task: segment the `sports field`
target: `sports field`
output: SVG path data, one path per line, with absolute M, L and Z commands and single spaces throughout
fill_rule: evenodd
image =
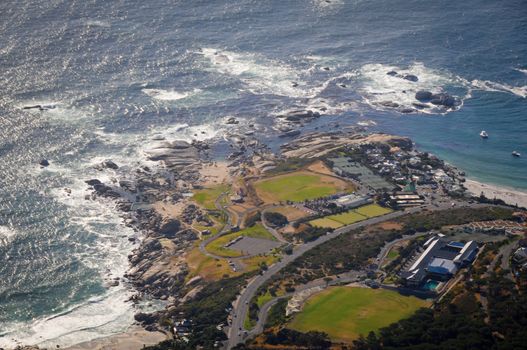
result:
M 316 219 L 309 222 L 312 226 L 319 227 L 333 228 L 334 229 L 347 225 L 362 221 L 366 219 L 387 214 L 393 211 L 387 208 L 382 207 L 377 204 L 369 204 L 349 211 L 344 213 L 333 215 L 327 216 L 323 218 Z
M 356 213 L 360 214 L 369 218 L 384 215 L 389 213 L 393 211 L 392 210 L 387 208 L 382 207 L 377 204 L 370 204 L 358 208 L 353 211 L 358 212 Z
M 266 239 L 271 240 L 276 240 L 272 234 L 267 231 L 261 224 L 257 224 L 251 227 L 246 228 L 237 232 L 230 233 L 226 235 L 221 236 L 209 243 L 206 247 L 207 251 L 213 254 L 224 257 L 238 257 L 242 255 L 240 251 L 223 247 L 230 241 L 239 236 L 243 236 L 250 237 Z
M 321 219 L 316 219 L 308 222 L 312 225 L 312 226 L 324 228 L 331 228 L 335 229 L 343 226 L 345 225 L 341 223 L 327 218 L 319 218 Z
M 342 223 L 343 225 L 347 225 L 361 221 L 366 219 L 366 217 L 357 213 L 353 211 L 348 211 L 350 212 L 347 212 L 327 217 L 328 219 Z
M 308 299 L 306 304 L 301 312 L 295 316 L 289 324 L 290 328 L 303 332 L 314 330 L 326 332 L 333 341 L 351 342 L 362 334 L 366 336 L 371 331 L 375 331 L 399 320 L 408 317 L 421 307 L 428 307 L 431 303 L 414 297 L 407 297 L 390 290 L 353 287 L 332 287 Z
M 296 171 L 291 173 L 280 175 L 257 181 L 253 185 L 259 198 L 266 203 L 274 203 L 282 201 L 287 201 L 300 202 L 306 200 L 314 199 L 331 195 L 341 192 L 352 192 L 354 188 L 348 183 L 340 179 L 325 175 L 313 173 L 308 171 Z

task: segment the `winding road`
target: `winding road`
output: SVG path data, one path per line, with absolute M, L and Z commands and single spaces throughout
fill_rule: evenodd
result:
M 230 349 L 242 342 L 249 334 L 244 328 L 244 320 L 249 308 L 249 304 L 255 295 L 257 290 L 275 274 L 308 251 L 342 234 L 357 228 L 379 223 L 422 210 L 419 208 L 414 208 L 406 211 L 397 211 L 381 216 L 369 219 L 337 229 L 332 232 L 313 241 L 302 245 L 294 249 L 292 254 L 284 256 L 282 260 L 272 265 L 265 271 L 251 280 L 235 302 L 232 314 L 232 323 L 228 333 L 228 338 L 227 349 Z M 256 330 L 263 328 L 265 318 L 259 320 L 251 334 L 256 333 Z

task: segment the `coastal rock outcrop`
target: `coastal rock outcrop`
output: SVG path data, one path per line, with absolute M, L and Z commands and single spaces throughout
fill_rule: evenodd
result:
M 180 170 L 193 165 L 197 165 L 197 161 L 199 156 L 197 148 L 185 141 L 176 140 L 178 141 L 163 141 L 152 145 L 150 149 L 145 151 L 151 161 L 162 161 L 169 168 L 176 170 Z

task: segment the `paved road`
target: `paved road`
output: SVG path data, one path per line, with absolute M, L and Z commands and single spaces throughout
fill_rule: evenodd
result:
M 312 288 L 322 286 L 330 286 L 337 285 L 343 283 L 349 283 L 357 281 L 361 275 L 365 275 L 365 271 L 352 271 L 345 273 L 341 274 L 336 277 L 328 283 L 323 278 L 313 281 L 309 282 L 306 284 L 295 287 L 295 293 Z M 270 300 L 261 307 L 258 314 L 258 321 L 254 328 L 249 332 L 247 336 L 256 335 L 262 333 L 264 329 L 265 324 L 270 308 L 275 304 L 281 299 L 291 297 L 294 293 L 288 293 L 277 297 Z
M 332 239 L 346 232 L 365 226 L 383 222 L 392 219 L 409 214 L 413 214 L 426 209 L 432 211 L 438 211 L 451 208 L 452 201 L 443 203 L 408 209 L 404 211 L 398 211 L 382 216 L 373 218 L 337 229 L 330 233 L 312 242 L 307 243 L 296 248 L 291 255 L 286 255 L 281 261 L 270 266 L 268 270 L 252 279 L 236 301 L 233 309 L 232 318 L 232 324 L 229 330 L 228 336 L 227 349 L 230 349 L 243 341 L 247 337 L 243 335 L 245 330 L 243 325 L 245 317 L 248 311 L 249 304 L 259 287 L 261 286 L 275 274 L 287 265 L 311 249 Z M 457 207 L 478 207 L 489 206 L 486 204 L 470 204 L 462 202 L 456 202 Z
M 226 213 L 228 218 L 227 222 L 220 231 L 216 234 L 209 237 L 201 242 L 199 246 L 200 251 L 204 254 L 210 257 L 217 259 L 224 259 L 225 257 L 218 256 L 207 251 L 205 247 L 211 242 L 220 236 L 227 232 L 231 230 L 232 226 L 232 219 L 228 211 L 222 206 L 221 201 L 229 192 L 224 192 L 216 199 L 215 204 L 216 208 L 220 211 Z
M 245 317 L 248 311 L 249 304 L 259 287 L 261 286 L 275 274 L 287 265 L 308 251 L 344 233 L 354 229 L 396 218 L 403 215 L 420 210 L 416 208 L 412 210 L 402 211 L 397 211 L 386 215 L 365 220 L 361 222 L 350 225 L 337 229 L 332 232 L 313 241 L 302 245 L 293 250 L 293 254 L 284 256 L 282 260 L 270 266 L 267 271 L 251 280 L 241 294 L 235 303 L 233 311 L 232 324 L 229 330 L 229 338 L 227 348 L 230 349 L 243 341 L 244 337 L 243 331 L 245 330 L 243 325 Z

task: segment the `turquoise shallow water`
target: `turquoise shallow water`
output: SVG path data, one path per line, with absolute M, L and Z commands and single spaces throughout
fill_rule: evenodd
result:
M 21 1 L 0 1 L 0 237 L 0 346 L 13 344 L 13 337 L 33 343 L 67 344 L 122 330 L 132 321 L 133 310 L 125 301 L 129 292 L 125 287 L 109 290 L 103 286 L 104 277 L 122 275 L 128 266 L 126 256 L 132 247 L 125 237 L 133 233 L 124 228 L 111 204 L 85 201 L 84 178 L 122 176 L 145 160 L 143 151 L 156 135 L 189 139 L 195 134 L 203 138 L 222 138 L 226 132 L 223 120 L 232 115 L 241 120 L 240 128 L 249 123 L 258 124 L 258 137 L 271 142 L 276 128 L 274 115 L 291 108 L 318 108 L 326 115 L 314 124 L 326 130 L 373 120 L 378 124 L 371 129 L 411 136 L 421 148 L 433 152 L 466 171 L 469 177 L 527 190 L 527 7 L 523 0 L 482 0 L 425 2 L 418 0 L 244 1 L 165 1 Z M 414 92 L 420 89 L 448 92 L 464 102 L 458 110 L 445 113 L 434 107 L 424 113 L 400 114 L 401 108 L 412 107 Z M 114 159 L 121 167 L 117 173 L 98 173 L 92 166 L 107 158 Z M 385 74 L 391 70 L 419 76 L 416 83 Z M 45 104 L 55 107 L 45 112 L 22 110 L 27 104 Z M 35 165 L 43 157 L 53 164 L 45 171 Z M 399 108 L 383 108 L 382 101 L 400 104 Z M 491 136 L 484 142 L 478 135 L 484 128 Z M 512 149 L 520 151 L 524 157 L 511 158 Z M 64 190 L 64 186 L 73 189 L 70 196 Z

